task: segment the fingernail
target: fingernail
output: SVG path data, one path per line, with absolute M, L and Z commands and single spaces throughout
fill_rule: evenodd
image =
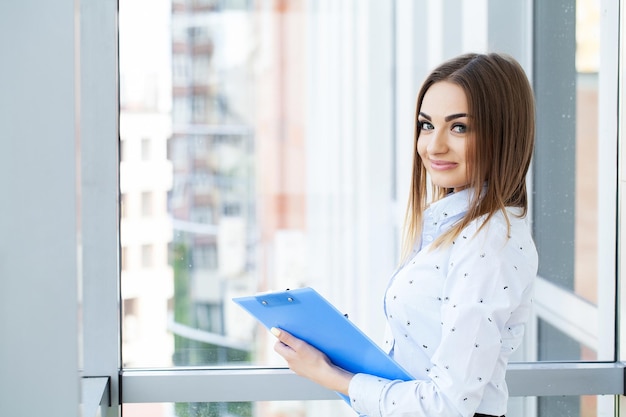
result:
M 279 337 L 281 332 L 280 331 L 278 328 L 272 327 L 270 330 L 273 335 L 277 337 Z

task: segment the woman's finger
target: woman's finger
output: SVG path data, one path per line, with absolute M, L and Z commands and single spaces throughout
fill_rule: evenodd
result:
M 297 338 L 284 330 L 274 327 L 270 329 L 270 330 L 273 335 L 276 336 L 279 341 L 295 350 L 295 349 L 300 341 L 301 340 Z
M 283 357 L 283 358 L 288 359 L 290 355 L 293 351 L 289 346 L 279 341 L 277 341 L 274 346 L 274 351 Z

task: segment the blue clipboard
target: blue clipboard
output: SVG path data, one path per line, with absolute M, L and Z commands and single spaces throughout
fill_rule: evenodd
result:
M 325 353 L 334 364 L 352 373 L 365 373 L 393 380 L 412 380 L 411 375 L 397 363 L 345 316 L 315 290 L 307 287 L 298 289 L 268 293 L 252 296 L 232 298 L 235 302 L 245 309 L 268 329 L 275 327 L 283 329 Z M 349 398 L 339 392 L 338 394 L 349 404 Z

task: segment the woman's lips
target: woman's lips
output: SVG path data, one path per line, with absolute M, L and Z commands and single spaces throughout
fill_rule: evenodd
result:
M 453 162 L 444 161 L 436 160 L 430 160 L 431 166 L 432 169 L 437 170 L 447 170 L 455 168 L 458 164 Z

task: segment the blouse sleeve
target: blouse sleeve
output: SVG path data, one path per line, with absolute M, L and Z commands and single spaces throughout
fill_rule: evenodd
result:
M 476 234 L 474 223 L 458 237 L 451 248 L 448 269 L 442 292 L 441 317 L 441 342 L 432 356 L 428 379 L 404 382 L 386 380 L 366 375 L 356 375 L 350 385 L 350 394 L 353 408 L 362 415 L 373 416 L 472 416 L 481 402 L 487 384 L 501 384 L 500 389 L 506 389 L 504 373 L 508 356 L 520 345 L 529 311 L 531 284 L 536 274 L 537 256 L 530 234 L 526 233 L 508 238 L 506 227 L 491 222 Z

